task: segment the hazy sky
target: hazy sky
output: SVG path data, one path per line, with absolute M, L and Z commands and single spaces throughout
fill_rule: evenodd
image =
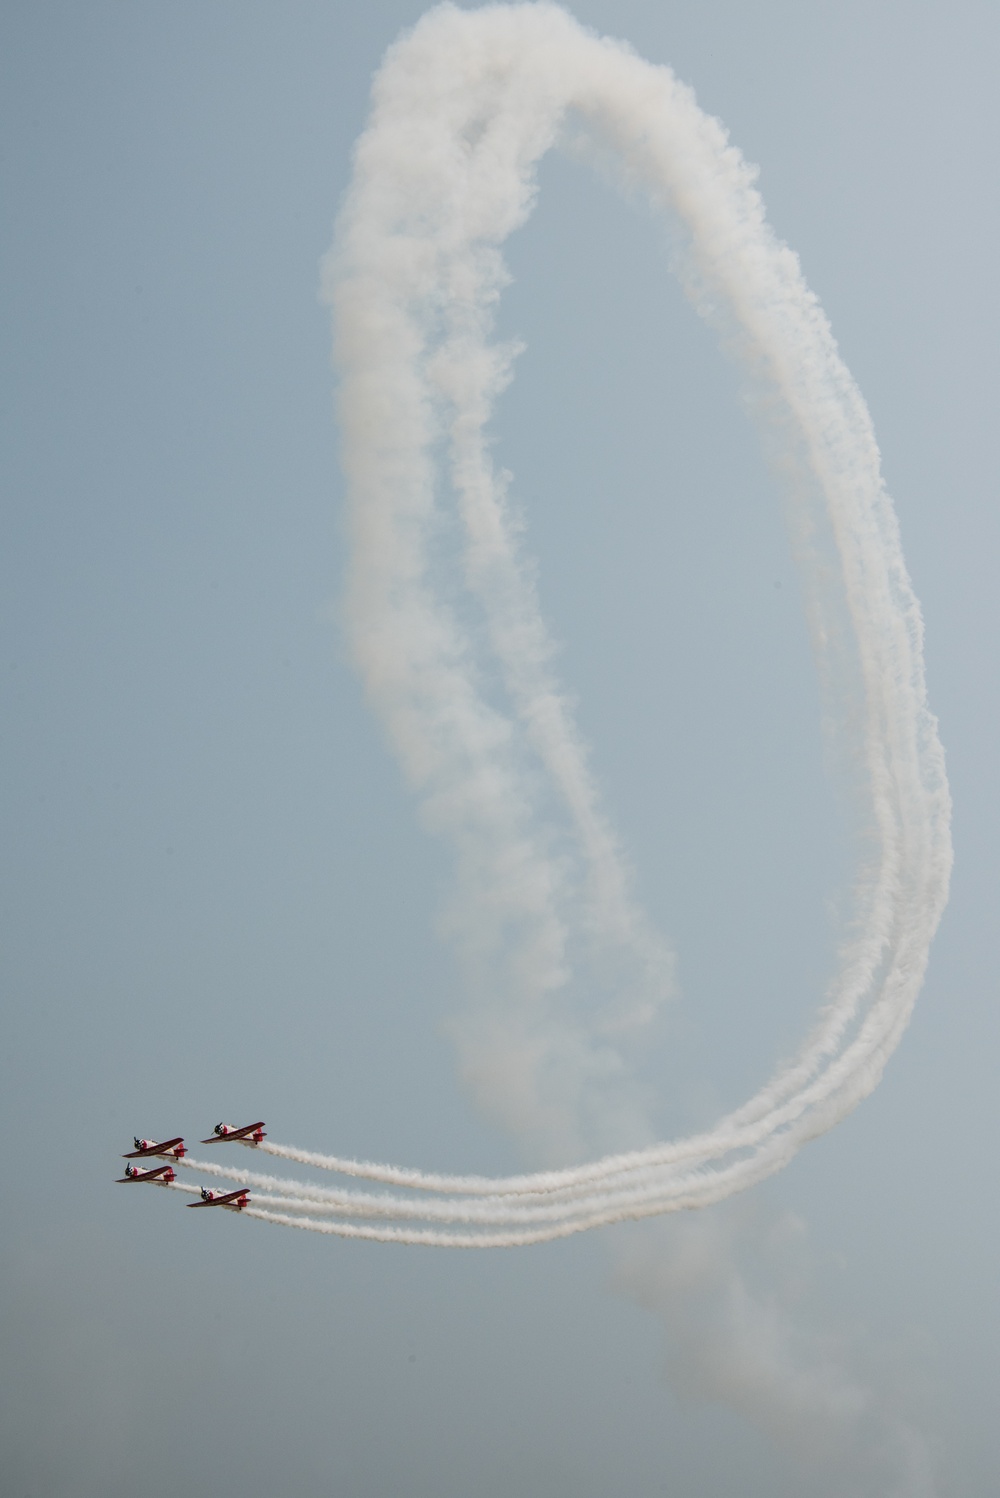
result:
M 912 1026 L 875 1097 L 762 1191 L 663 1240 L 677 1282 L 666 1324 L 617 1292 L 600 1236 L 514 1253 L 460 1255 L 313 1239 L 210 1212 L 190 1221 L 169 1194 L 112 1189 L 128 1139 L 264 1117 L 275 1139 L 435 1168 L 504 1171 L 523 1162 L 461 1092 L 445 1024 L 462 999 L 451 954 L 434 933 L 450 877 L 348 668 L 336 610 L 345 560 L 327 319 L 318 274 L 381 53 L 422 4 L 9 0 L 0 13 L 4 652 L 3 1115 L 3 1473 L 12 1498 L 297 1494 L 674 1498 L 842 1498 L 858 1492 L 815 1430 L 784 1427 L 699 1369 L 741 1286 L 764 1343 L 772 1313 L 802 1378 L 820 1366 L 870 1390 L 873 1410 L 924 1435 L 941 1498 L 989 1493 L 999 1466 L 995 919 L 1000 809 L 991 790 L 1000 721 L 995 650 L 997 300 L 995 295 L 998 11 L 987 3 L 591 0 L 573 13 L 687 79 L 753 162 L 775 229 L 797 250 L 871 407 L 926 623 L 929 678 L 956 802 L 954 892 Z M 680 995 L 662 1051 L 646 1059 L 664 1133 L 705 1123 L 749 1093 L 804 1033 L 830 970 L 844 870 L 822 755 L 817 690 L 776 493 L 736 397 L 736 379 L 668 276 L 656 231 L 577 165 L 547 157 L 537 214 L 512 240 L 501 330 L 528 344 L 496 422 L 567 681 L 648 911 L 678 950 Z M 866 1492 L 894 1491 L 872 1456 Z

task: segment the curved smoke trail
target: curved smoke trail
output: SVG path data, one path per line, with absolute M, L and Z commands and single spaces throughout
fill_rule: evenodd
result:
M 556 5 L 436 8 L 391 49 L 374 83 L 373 104 L 325 278 L 334 311 L 352 552 L 346 609 L 356 662 L 429 824 L 454 847 L 459 891 L 449 921 L 479 1004 L 457 1031 L 464 1074 L 485 1106 L 549 1153 L 640 1140 L 584 1165 L 500 1179 L 436 1175 L 263 1144 L 267 1154 L 430 1197 L 334 1190 L 213 1165 L 212 1172 L 271 1193 L 250 1215 L 310 1231 L 450 1247 L 516 1246 L 611 1222 L 714 1203 L 772 1174 L 873 1090 L 909 1019 L 948 892 L 950 800 L 935 722 L 925 703 L 921 614 L 909 582 L 868 412 L 794 255 L 769 229 L 751 168 L 673 74 L 585 31 Z M 791 521 L 819 666 L 838 714 L 835 726 L 865 802 L 868 853 L 856 878 L 853 935 L 819 1017 L 797 1056 L 713 1129 L 680 1141 L 654 1144 L 615 1037 L 645 1025 L 670 989 L 671 959 L 640 913 L 568 704 L 551 671 L 552 649 L 499 474 L 490 462 L 486 427 L 516 351 L 490 340 L 505 274 L 500 245 L 531 214 L 540 156 L 560 141 L 593 158 L 682 232 L 675 268 L 690 299 L 742 365 L 766 443 L 788 484 Z M 442 538 L 461 535 L 459 577 L 442 560 Z

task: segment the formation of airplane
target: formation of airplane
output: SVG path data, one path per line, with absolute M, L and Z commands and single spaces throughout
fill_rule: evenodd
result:
M 250 1145 L 259 1144 L 265 1136 L 262 1120 L 242 1127 L 237 1127 L 223 1123 L 218 1123 L 215 1127 L 212 1135 L 200 1143 L 208 1144 L 226 1141 L 240 1142 Z
M 176 1180 L 172 1163 L 161 1164 L 146 1168 L 131 1161 L 160 1159 L 170 1162 L 180 1162 L 187 1152 L 182 1135 L 161 1142 L 136 1136 L 133 1141 L 135 1148 L 122 1157 L 127 1161 L 124 1177 L 119 1178 L 119 1183 L 149 1182 L 156 1185 L 167 1186 Z M 212 1135 L 201 1143 L 238 1142 L 255 1148 L 265 1137 L 263 1120 L 240 1127 L 222 1123 L 216 1125 Z M 192 1207 L 220 1206 L 232 1211 L 241 1212 L 251 1199 L 247 1187 L 221 1193 L 206 1187 L 201 1189 L 201 1200 L 188 1203 Z

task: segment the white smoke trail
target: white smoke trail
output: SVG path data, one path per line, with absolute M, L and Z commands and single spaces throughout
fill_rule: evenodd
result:
M 698 1171 L 662 1182 L 653 1177 L 624 1186 L 616 1184 L 575 1199 L 552 1199 L 545 1196 L 514 1196 L 487 1198 L 408 1198 L 335 1190 L 237 1168 L 191 1161 L 188 1168 L 255 1189 L 254 1201 L 287 1206 L 308 1214 L 465 1224 L 478 1227 L 523 1225 L 528 1223 L 549 1224 L 546 1235 L 555 1238 L 580 1229 L 578 1225 L 595 1226 L 631 1218 L 636 1219 L 656 1215 L 675 1206 L 697 1205 L 692 1196 L 701 1190 L 702 1181 Z M 724 1172 L 714 1182 L 720 1195 L 728 1194 Z M 271 1195 L 256 1195 L 260 1190 Z
M 262 1143 L 261 1152 L 360 1179 L 452 1198 L 450 1203 L 325 1189 L 213 1166 L 210 1172 L 351 1217 L 418 1219 L 510 1229 L 474 1245 L 533 1242 L 591 1225 L 716 1202 L 783 1167 L 805 1141 L 831 1127 L 873 1089 L 909 1018 L 946 895 L 951 860 L 944 760 L 924 694 L 921 615 L 908 581 L 867 411 L 794 257 L 769 230 L 750 168 L 672 74 L 584 31 L 555 5 L 437 8 L 391 50 L 375 83 L 373 118 L 363 137 L 326 282 L 337 318 L 345 463 L 354 551 L 347 606 L 358 664 L 431 824 L 455 846 L 461 899 L 450 916 L 481 1006 L 458 1031 L 464 1072 L 485 1105 L 551 1153 L 618 1139 L 644 1143 L 574 1167 L 497 1179 L 420 1172 Z M 623 184 L 684 224 L 688 241 L 675 266 L 691 298 L 745 367 L 767 438 L 790 485 L 789 507 L 819 660 L 867 803 L 870 852 L 857 877 L 855 932 L 816 1026 L 796 1058 L 713 1130 L 655 1145 L 615 1037 L 648 1021 L 669 989 L 669 958 L 632 902 L 627 871 L 599 802 L 584 748 L 549 667 L 552 650 L 485 437 L 492 401 L 509 376 L 511 352 L 489 342 L 495 304 L 506 277 L 498 246 L 531 212 L 537 162 L 570 121 L 574 149 L 616 164 Z M 437 556 L 448 515 L 434 454 L 447 442 L 455 510 L 464 532 L 463 604 Z M 467 610 L 476 603 L 504 683 L 507 705 L 492 699 Z M 454 1233 L 433 1240 L 453 1247 L 473 1241 Z M 539 764 L 553 793 L 538 800 Z M 611 989 L 599 1002 L 591 974 Z
M 571 1169 L 499 1181 L 443 1177 L 287 1152 L 291 1157 L 394 1185 L 473 1195 L 620 1187 L 624 1173 L 659 1171 L 659 1201 L 688 1204 L 691 1167 L 703 1169 L 700 1201 L 714 1200 L 785 1164 L 805 1140 L 830 1127 L 875 1086 L 911 1012 L 948 885 L 948 796 L 936 726 L 924 703 L 920 613 L 909 585 L 867 412 L 793 255 L 769 231 L 750 168 L 671 74 L 581 30 L 562 10 L 546 4 L 432 12 L 389 53 L 375 86 L 373 118 L 362 140 L 327 284 L 336 313 L 354 553 L 347 605 L 359 666 L 432 824 L 456 845 L 463 905 L 452 917 L 489 1001 L 461 1032 L 464 1069 L 487 1104 L 553 1147 L 574 1137 L 649 1134 L 611 1038 L 616 1024 L 637 1022 L 664 992 L 666 963 L 631 903 L 628 878 L 597 800 L 581 743 L 549 672 L 550 647 L 484 436 L 493 398 L 507 379 L 511 352 L 489 344 L 495 302 L 506 277 L 498 245 L 531 211 L 537 162 L 572 113 L 580 141 L 617 158 L 625 184 L 686 224 L 690 244 L 678 267 L 688 292 L 746 366 L 794 474 L 793 503 L 803 532 L 822 514 L 841 573 L 832 587 L 826 566 L 800 546 L 821 665 L 841 663 L 840 690 L 854 688 L 858 743 L 877 854 L 858 875 L 856 936 L 814 1031 L 797 1058 L 738 1110 L 704 1135 Z M 510 697 L 508 713 L 489 700 L 462 611 L 437 586 L 434 543 L 445 520 L 433 451 L 443 438 L 450 444 L 452 484 L 466 534 L 465 585 L 481 606 Z M 572 1017 L 565 997 L 595 928 L 606 953 L 631 953 L 633 986 L 587 1023 Z M 533 749 L 570 814 L 577 860 L 566 857 L 566 833 L 533 802 L 522 764 Z
M 543 4 L 434 9 L 390 50 L 379 74 L 324 285 L 335 315 L 352 551 L 346 610 L 356 661 L 430 827 L 453 846 L 458 872 L 448 927 L 467 969 L 476 1008 L 455 1027 L 463 1075 L 482 1105 L 549 1162 L 583 1157 L 588 1163 L 496 1179 L 425 1172 L 262 1143 L 261 1153 L 396 1190 L 332 1188 L 189 1158 L 182 1164 L 254 1189 L 245 1217 L 339 1237 L 449 1248 L 521 1247 L 608 1224 L 715 1204 L 772 1174 L 873 1090 L 908 1021 L 946 897 L 951 861 L 948 791 L 935 721 L 925 705 L 920 611 L 910 587 L 868 413 L 794 255 L 769 230 L 751 168 L 669 71 L 584 31 L 559 7 Z M 662 218 L 683 242 L 673 266 L 693 304 L 740 363 L 768 451 L 787 486 L 790 525 L 832 729 L 855 780 L 866 850 L 855 881 L 852 933 L 815 1025 L 795 1058 L 715 1128 L 658 1144 L 622 1053 L 671 992 L 671 959 L 634 902 L 628 869 L 603 809 L 571 711 L 551 669 L 553 651 L 487 433 L 493 403 L 510 376 L 515 349 L 492 342 L 494 311 L 506 277 L 500 246 L 532 211 L 539 158 L 556 143 L 582 154 Z M 870 1393 L 826 1368 L 802 1378 L 786 1329 L 764 1315 L 721 1256 L 703 1295 L 725 1303 L 732 1322 L 706 1340 L 699 1312 L 687 1360 L 699 1379 L 767 1426 L 820 1421 L 829 1430 L 859 1429 L 871 1406 Z M 675 1306 L 683 1259 L 659 1245 L 626 1267 L 634 1293 L 649 1304 Z M 907 1494 L 932 1490 L 919 1437 L 903 1426 L 891 1433 Z
M 319 1220 L 315 1216 L 272 1212 L 262 1208 L 245 1208 L 246 1212 L 261 1219 L 329 1235 L 373 1241 L 448 1248 L 489 1249 L 524 1247 L 551 1242 L 593 1229 L 627 1221 L 638 1221 L 659 1215 L 665 1210 L 690 1209 L 708 1204 L 694 1182 L 687 1195 L 676 1193 L 670 1209 L 658 1204 L 624 1206 L 606 1202 L 576 1218 L 567 1218 L 557 1223 L 535 1228 L 514 1226 L 479 1232 L 444 1232 L 434 1229 Z M 720 1185 L 715 1200 L 721 1200 L 731 1192 Z

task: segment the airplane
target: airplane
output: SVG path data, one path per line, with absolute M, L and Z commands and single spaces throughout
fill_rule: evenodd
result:
M 136 1182 L 149 1182 L 159 1185 L 171 1184 L 175 1178 L 175 1172 L 170 1165 L 159 1166 L 146 1170 L 130 1164 L 125 1167 L 125 1176 L 119 1179 L 118 1183 Z
M 255 1123 L 239 1128 L 221 1122 L 215 1126 L 212 1136 L 200 1142 L 204 1144 L 219 1142 L 227 1140 L 253 1145 L 259 1144 L 265 1136 L 263 1125 L 263 1120 Z
M 163 1142 L 158 1142 L 138 1137 L 134 1138 L 135 1150 L 122 1156 L 127 1159 L 157 1157 L 180 1159 L 187 1153 L 182 1136 L 177 1137 Z
M 197 1208 L 209 1206 L 221 1206 L 234 1211 L 241 1211 L 247 1204 L 250 1198 L 248 1190 L 243 1188 L 224 1194 L 203 1187 L 201 1191 L 202 1200 L 188 1203 L 189 1207 Z

